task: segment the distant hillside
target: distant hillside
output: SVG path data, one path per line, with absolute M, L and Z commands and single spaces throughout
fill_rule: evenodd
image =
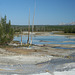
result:
M 71 22 L 73 23 L 70 23 L 70 25 L 75 25 L 75 22 Z
M 72 23 L 61 23 L 58 25 L 75 25 L 75 22 L 70 22 Z

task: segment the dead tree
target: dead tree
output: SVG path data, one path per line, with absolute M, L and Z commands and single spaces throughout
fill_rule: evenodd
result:
M 29 10 L 29 15 L 28 26 L 29 24 L 28 29 L 28 37 L 27 44 L 29 44 L 29 40 L 30 32 L 30 7 Z
M 34 23 L 35 11 L 36 3 L 35 1 L 34 12 L 33 19 L 32 26 L 31 37 L 31 43 L 29 44 L 32 44 L 32 40 L 34 29 Z

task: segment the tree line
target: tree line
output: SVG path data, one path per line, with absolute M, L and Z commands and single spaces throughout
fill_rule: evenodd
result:
M 75 25 L 34 25 L 34 32 L 45 32 L 58 31 L 63 31 L 65 33 L 75 33 Z M 17 32 L 24 31 L 28 31 L 28 25 L 12 25 L 12 26 L 16 33 Z M 32 30 L 32 26 L 30 26 L 30 32 Z
M 9 20 L 8 24 L 7 21 L 7 16 L 6 15 L 3 17 L 1 17 L 0 24 L 0 45 L 11 43 L 9 42 L 12 41 L 14 36 L 14 31 L 12 27 L 11 26 L 11 21 Z

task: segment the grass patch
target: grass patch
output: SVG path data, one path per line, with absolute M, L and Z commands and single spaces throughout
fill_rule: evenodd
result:
M 65 35 L 75 35 L 75 33 L 55 33 L 53 34 Z
M 13 43 L 20 44 L 20 42 L 18 41 L 13 41 L 10 43 L 15 44 Z
M 13 48 L 13 46 L 9 45 L 0 45 L 0 48 Z

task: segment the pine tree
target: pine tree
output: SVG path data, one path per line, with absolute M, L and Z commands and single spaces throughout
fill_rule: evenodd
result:
M 1 18 L 0 29 L 0 44 L 6 44 L 13 40 L 14 32 L 14 31 L 11 27 L 11 21 L 9 19 L 9 23 L 6 23 L 6 19 L 7 21 L 6 16 L 6 14 L 4 18 Z

